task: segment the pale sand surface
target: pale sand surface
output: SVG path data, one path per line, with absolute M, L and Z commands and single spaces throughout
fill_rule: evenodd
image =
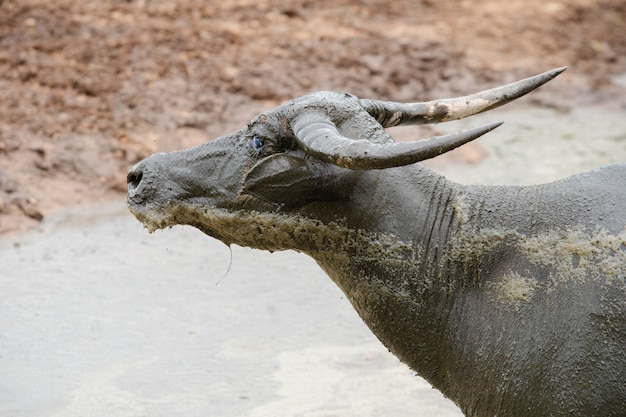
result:
M 375 339 L 340 292 L 310 258 L 293 252 L 267 253 L 234 246 L 232 250 L 190 228 L 179 227 L 150 235 L 117 203 L 96 216 L 67 213 L 58 226 L 48 225 L 47 231 L 4 241 L 0 247 L 0 288 L 0 416 L 15 417 L 48 416 L 53 417 L 226 416 L 459 416 L 455 406 L 406 368 Z

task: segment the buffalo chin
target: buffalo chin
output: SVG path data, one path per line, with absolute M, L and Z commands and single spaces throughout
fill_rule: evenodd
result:
M 128 206 L 129 210 L 143 225 L 151 233 L 157 230 L 162 229 L 176 225 L 172 215 L 173 211 L 169 208 L 161 207 L 157 208 L 145 207 L 138 207 L 129 202 Z

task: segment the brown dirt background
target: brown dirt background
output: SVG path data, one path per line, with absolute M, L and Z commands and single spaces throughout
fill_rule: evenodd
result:
M 547 89 L 538 91 L 527 99 L 539 104 L 563 107 L 613 100 L 625 90 L 611 80 L 626 73 L 626 3 L 622 0 L 522 0 L 499 1 L 311 0 L 151 1 L 0 0 L 0 236 L 24 231 L 48 215 L 64 207 L 121 198 L 126 189 L 124 176 L 131 165 L 155 151 L 166 151 L 194 145 L 242 126 L 255 114 L 295 96 L 321 89 L 348 91 L 359 96 L 400 101 L 426 100 L 466 94 L 566 64 L 571 68 Z

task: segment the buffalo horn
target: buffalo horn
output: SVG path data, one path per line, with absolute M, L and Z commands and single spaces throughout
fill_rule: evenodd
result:
M 436 123 L 460 119 L 498 107 L 522 96 L 551 80 L 568 68 L 560 67 L 516 82 L 462 97 L 413 103 L 402 103 L 365 99 L 360 100 L 364 109 L 384 127 L 391 127 L 400 125 Z
M 298 143 L 303 150 L 321 160 L 341 167 L 358 170 L 381 169 L 407 165 L 437 156 L 464 144 L 498 127 L 502 123 L 495 123 L 457 133 L 411 142 L 377 144 L 365 139 L 356 140 L 348 138 L 341 134 L 333 122 L 327 117 L 321 114 L 313 112 L 307 112 L 293 121 L 292 128 Z

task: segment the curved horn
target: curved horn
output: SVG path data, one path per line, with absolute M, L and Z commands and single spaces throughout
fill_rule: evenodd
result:
M 308 112 L 296 118 L 292 124 L 292 128 L 298 143 L 303 150 L 321 160 L 341 167 L 359 170 L 391 168 L 410 164 L 434 157 L 464 144 L 498 127 L 501 122 L 452 134 L 411 142 L 377 144 L 367 140 L 355 140 L 343 136 L 329 118 L 314 112 Z
M 421 124 L 442 122 L 460 119 L 498 107 L 522 96 L 551 80 L 567 69 L 567 67 L 561 67 L 516 82 L 462 97 L 414 103 L 403 103 L 389 102 L 367 99 L 360 100 L 363 108 L 384 127 L 391 127 L 406 124 Z

